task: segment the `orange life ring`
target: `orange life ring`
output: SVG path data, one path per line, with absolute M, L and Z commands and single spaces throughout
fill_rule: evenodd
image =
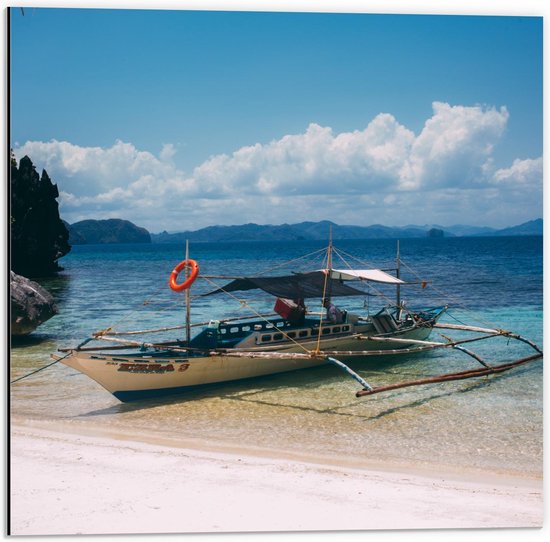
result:
M 181 262 L 175 267 L 170 276 L 169 283 L 170 288 L 175 291 L 178 292 L 184 291 L 190 287 L 197 277 L 199 273 L 199 267 L 196 261 L 191 259 L 189 259 Z M 186 267 L 191 267 L 191 273 L 185 281 L 181 284 L 177 284 L 176 281 L 178 274 Z

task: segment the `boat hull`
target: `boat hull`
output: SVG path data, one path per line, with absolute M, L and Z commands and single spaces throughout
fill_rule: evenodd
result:
M 73 351 L 68 357 L 60 360 L 66 365 L 89 376 L 123 402 L 162 395 L 174 394 L 220 384 L 280 373 L 320 366 L 328 363 L 326 357 L 311 357 L 305 353 L 315 349 L 315 342 L 310 341 L 286 347 L 279 347 L 270 354 L 265 349 L 258 349 L 258 354 L 252 351 L 242 352 L 235 351 L 197 356 L 175 355 L 165 355 L 160 358 L 153 355 L 131 354 L 118 355 Z M 337 356 L 341 360 L 373 359 L 371 356 L 358 356 L 351 352 L 355 352 L 396 349 L 395 344 L 368 340 L 360 340 L 356 337 L 345 337 L 321 342 L 323 351 L 349 352 Z M 431 332 L 431 328 L 424 327 L 397 334 L 402 339 L 426 340 Z M 397 351 L 407 347 L 407 343 L 400 343 Z M 289 354 L 298 354 L 298 356 L 284 357 Z
M 89 376 L 122 401 L 128 401 L 162 395 L 180 393 L 233 381 L 246 380 L 251 378 L 323 365 L 327 361 L 315 359 L 310 360 L 264 359 L 243 357 L 215 356 L 196 357 L 189 360 L 167 358 L 159 362 L 146 362 L 139 360 L 118 361 L 95 359 L 91 360 L 88 356 L 79 354 L 63 360 L 65 364 Z

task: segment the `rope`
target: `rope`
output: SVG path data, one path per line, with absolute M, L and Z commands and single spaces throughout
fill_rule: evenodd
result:
M 162 286 L 148 296 L 148 298 L 138 304 L 132 309 L 112 324 L 109 329 L 114 329 L 122 322 L 127 323 L 135 318 L 136 313 L 138 313 L 140 309 L 146 306 L 151 305 L 160 292 L 164 290 L 165 286 Z M 323 248 L 297 258 L 282 263 L 271 268 L 265 270 L 258 275 L 262 275 L 270 272 L 274 270 L 322 253 L 327 250 Z M 174 299 L 166 302 L 166 305 L 154 309 L 156 313 L 161 313 L 179 305 L 179 300 Z M 207 276 L 200 276 L 198 277 L 212 284 L 214 284 Z M 193 299 L 202 297 L 198 295 L 190 297 Z M 119 332 L 122 334 L 127 334 L 124 332 Z
M 446 301 L 451 300 L 456 307 L 461 308 L 471 315 L 474 320 L 490 327 L 497 327 L 494 323 L 482 318 L 470 308 L 463 304 L 459 298 L 448 294 L 440 289 L 432 283 L 430 288 L 434 291 Z M 345 251 L 334 249 L 334 251 L 344 263 L 349 266 L 346 261 L 342 256 L 343 254 L 359 263 L 368 265 L 372 267 L 372 264 L 367 261 L 363 261 L 356 257 L 345 252 Z M 401 258 L 400 261 L 403 266 L 414 276 L 419 280 L 422 281 L 422 277 Z M 369 282 L 370 287 L 378 293 L 378 295 L 387 300 L 392 301 L 385 294 Z M 450 317 L 463 324 L 460 320 L 449 313 L 447 313 Z
M 282 263 L 265 270 L 259 273 L 258 276 L 265 275 L 263 274 L 269 273 L 277 269 L 279 269 L 289 265 L 295 262 L 326 252 L 326 248 L 323 248 L 292 260 L 286 261 Z
M 340 250 L 340 251 L 335 248 L 333 250 L 348 269 L 353 269 L 349 263 L 345 259 L 342 255 L 343 254 L 352 259 L 358 262 L 359 264 L 374 267 L 372 264 L 366 261 L 359 260 L 359 259 Z M 366 281 L 367 285 L 375 291 L 377 295 L 389 303 L 394 303 L 394 299 L 387 296 L 383 291 L 379 289 L 370 281 Z
M 66 358 L 73 354 L 71 350 L 64 356 L 46 365 L 27 374 L 17 378 L 11 381 L 10 384 L 13 384 L 19 381 L 27 378 L 49 367 L 50 367 Z M 89 342 L 93 340 L 93 338 L 89 338 L 84 341 L 75 348 L 76 351 Z
M 487 320 L 481 317 L 474 311 L 465 305 L 463 303 L 460 299 L 449 294 L 441 290 L 436 286 L 432 282 L 431 287 L 434 291 L 445 299 L 450 300 L 458 307 L 470 314 L 474 320 L 488 326 L 493 327 L 497 327 L 494 323 Z M 405 262 L 401 259 L 401 264 L 411 273 L 420 280 L 422 280 L 420 276 Z M 463 324 L 458 318 L 454 317 L 452 318 Z

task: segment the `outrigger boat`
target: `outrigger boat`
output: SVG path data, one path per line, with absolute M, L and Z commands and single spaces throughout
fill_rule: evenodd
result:
M 394 276 L 386 270 L 347 266 L 337 269 L 333 267 L 333 255 L 342 256 L 330 242 L 324 258 L 324 266 L 318 270 L 275 276 L 231 277 L 231 281 L 221 287 L 213 281 L 222 277 L 200 276 L 198 263 L 190 258 L 187 247 L 186 259 L 175 267 L 169 279 L 170 289 L 186 294 L 186 324 L 178 327 L 132 331 L 120 331 L 108 328 L 97 332 L 76 347 L 59 349 L 64 355 L 51 355 L 54 359 L 89 376 L 120 400 L 125 401 L 176 393 L 213 385 L 323 365 L 332 363 L 361 384 L 357 397 L 407 386 L 467 378 L 501 372 L 542 357 L 542 350 L 531 341 L 505 330 L 453 324 L 444 324 L 440 322 L 448 307 L 411 310 L 401 300 L 401 287 L 410 284 L 426 286 L 426 281 L 406 282 L 401 279 L 401 262 L 398 249 L 396 272 Z M 482 365 L 476 369 L 387 386 L 373 387 L 347 364 L 351 360 L 367 360 L 389 355 L 418 353 L 441 348 L 450 348 L 463 351 Z M 250 308 L 248 303 L 234 293 L 258 289 L 275 298 L 275 313 L 265 315 L 254 310 L 251 316 L 213 320 L 200 324 L 202 330 L 192 337 L 190 317 L 190 287 L 201 277 L 217 287 L 199 297 L 224 294 Z M 503 337 L 526 343 L 536 351 L 532 356 L 493 366 L 466 348 L 465 344 L 493 337 Z M 364 288 L 366 284 L 369 289 L 376 285 L 393 285 L 397 292 L 396 300 L 372 314 L 333 309 L 331 299 L 371 296 Z M 128 338 L 135 335 L 169 331 L 184 330 L 187 338 L 169 341 L 138 341 Z M 428 340 L 435 328 L 465 332 L 472 332 L 473 336 L 438 341 Z M 305 309 L 305 302 L 315 301 L 328 311 L 310 312 Z M 108 341 L 110 346 L 86 346 L 92 341 Z M 176 281 L 181 272 L 186 274 L 183 284 Z

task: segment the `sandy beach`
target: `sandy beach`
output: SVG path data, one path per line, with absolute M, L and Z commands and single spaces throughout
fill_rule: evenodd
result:
M 257 456 L 243 448 L 243 453 L 223 453 L 182 446 L 178 447 L 133 440 L 72 433 L 35 424 L 12 424 L 11 432 L 11 535 L 32 535 L 147 533 L 216 533 L 221 532 L 418 529 L 462 528 L 541 527 L 543 523 L 543 480 L 501 476 L 446 476 L 439 472 L 429 475 L 409 471 L 377 470 Z

